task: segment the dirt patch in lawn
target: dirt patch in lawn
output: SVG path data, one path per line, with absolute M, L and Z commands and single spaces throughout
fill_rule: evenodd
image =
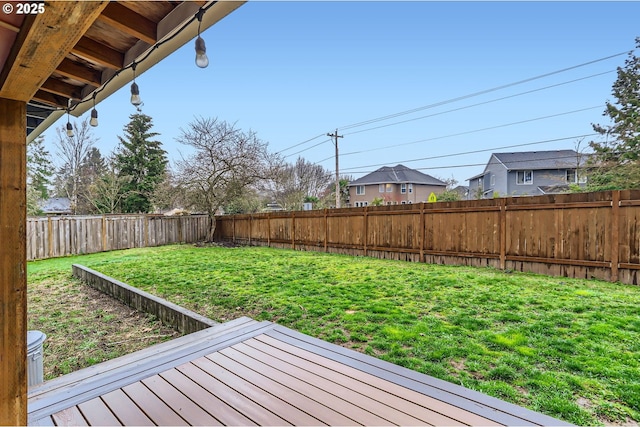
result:
M 62 375 L 142 349 L 154 344 L 174 338 L 180 335 L 177 331 L 164 326 L 154 318 L 135 310 L 65 274 L 32 283 L 28 287 L 28 330 L 40 330 L 47 335 L 43 352 L 44 376 L 46 380 Z

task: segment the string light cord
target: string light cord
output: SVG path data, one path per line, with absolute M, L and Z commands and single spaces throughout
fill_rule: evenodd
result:
M 123 67 L 118 70 L 101 85 L 100 87 L 93 91 L 94 95 L 90 98 L 74 102 L 73 106 L 72 106 L 67 109 L 58 107 L 53 111 L 59 111 L 63 110 L 74 111 L 78 105 L 93 101 L 92 99 L 106 89 L 111 82 L 123 72 L 130 69 L 135 69 L 136 65 L 141 63 L 148 59 L 154 52 L 158 48 L 174 39 L 195 21 L 207 11 L 219 2 L 215 1 L 205 7 L 201 7 L 196 14 L 195 14 L 170 36 L 165 39 L 155 43 L 146 53 L 144 56 L 128 65 Z

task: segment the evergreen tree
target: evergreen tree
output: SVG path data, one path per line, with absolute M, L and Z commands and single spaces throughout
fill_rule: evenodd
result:
M 35 190 L 34 196 L 40 199 L 49 199 L 49 186 L 53 175 L 54 169 L 50 154 L 46 149 L 44 145 L 44 137 L 39 137 L 27 145 L 27 167 L 28 185 Z
M 612 92 L 615 102 L 607 102 L 604 114 L 612 120 L 609 126 L 593 125 L 594 130 L 605 137 L 604 142 L 591 142 L 590 145 L 594 151 L 591 161 L 594 170 L 590 177 L 588 186 L 590 190 L 603 190 L 640 188 L 640 58 L 631 51 L 623 67 L 619 67 L 617 71 L 617 78 L 612 87 Z M 640 50 L 640 36 L 636 41 L 636 48 Z
M 150 212 L 153 208 L 151 199 L 156 188 L 164 178 L 166 169 L 167 161 L 166 151 L 161 148 L 161 142 L 152 139 L 160 134 L 151 131 L 152 125 L 152 118 L 142 113 L 137 113 L 130 116 L 131 121 L 124 129 L 125 137 L 119 137 L 120 145 L 116 154 L 115 167 L 120 177 L 127 177 L 122 189 L 124 196 L 121 201 L 121 211 L 127 213 Z

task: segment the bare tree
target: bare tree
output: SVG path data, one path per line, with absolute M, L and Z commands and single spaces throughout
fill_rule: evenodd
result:
M 181 129 L 181 134 L 177 139 L 180 143 L 191 146 L 196 150 L 194 154 L 177 162 L 176 169 L 176 179 L 182 189 L 185 199 L 191 208 L 205 212 L 209 215 L 212 221 L 208 238 L 212 241 L 215 228 L 215 215 L 222 206 L 241 197 L 246 189 L 260 181 L 269 178 L 277 157 L 268 152 L 267 143 L 260 140 L 253 131 L 244 132 L 232 125 L 214 118 L 204 118 L 200 117 L 191 122 L 186 129 Z
M 66 127 L 61 127 L 56 129 L 58 138 L 56 145 L 58 149 L 57 156 L 59 157 L 61 164 L 58 169 L 56 189 L 58 194 L 69 197 L 71 204 L 71 210 L 75 214 L 77 210 L 82 177 L 81 172 L 84 162 L 87 156 L 97 139 L 93 136 L 88 120 L 85 119 L 79 126 L 75 122 L 73 125 L 74 131 L 72 136 L 68 136 L 66 132 Z
M 332 182 L 331 172 L 324 169 L 322 166 L 311 163 L 300 157 L 299 157 L 295 164 L 283 164 L 276 171 L 273 179 L 269 184 L 269 192 L 273 200 L 285 209 L 290 210 L 301 209 L 304 201 L 309 198 L 315 199 L 319 199 L 325 190 Z

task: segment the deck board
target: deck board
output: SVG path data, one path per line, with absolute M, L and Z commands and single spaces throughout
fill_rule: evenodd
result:
M 100 397 L 99 397 L 77 405 L 77 406 L 83 414 L 89 425 L 110 425 L 112 426 L 121 425 L 120 421 L 115 416 L 113 413 Z
M 126 426 L 151 426 L 155 425 L 154 423 L 121 389 L 117 389 L 101 396 L 101 398 L 104 402 L 117 417 L 122 424 Z
M 432 422 L 438 425 L 462 424 L 467 425 L 499 425 L 495 421 L 464 410 L 445 401 L 410 390 L 376 376 L 315 354 L 308 351 L 274 339 L 265 335 L 256 337 L 254 341 L 273 346 L 284 354 L 294 355 L 300 359 L 289 359 L 291 363 L 300 366 L 317 366 L 317 370 L 323 377 L 330 377 L 356 388 L 361 393 L 376 397 L 381 401 L 388 402 L 397 408 L 418 418 L 423 422 Z M 340 379 L 340 374 L 346 378 Z
M 164 343 L 89 370 L 85 370 L 35 389 L 29 400 L 29 425 L 264 425 L 548 425 L 568 425 L 561 421 L 443 381 L 308 336 L 268 322 L 259 323 L 246 318 L 182 337 L 169 344 Z
M 219 396 L 225 396 L 225 401 L 233 407 L 244 414 L 258 425 L 281 425 L 285 425 L 289 424 L 286 420 L 282 418 L 243 395 L 239 392 L 218 380 L 193 364 L 189 363 L 175 368 L 183 374 L 214 395 Z
M 317 364 L 308 362 L 303 359 L 284 352 L 274 347 L 262 347 L 262 343 L 257 340 L 250 340 L 239 346 L 234 346 L 240 351 L 250 353 L 264 360 L 269 360 L 272 366 L 277 366 L 294 374 L 298 377 L 329 390 L 341 399 L 348 399 L 364 409 L 387 420 L 387 424 L 410 425 L 424 424 L 429 419 L 438 425 L 457 425 L 462 424 L 448 417 L 438 418 L 438 414 L 414 404 L 385 391 L 381 390 L 361 381 L 353 381 L 353 377 Z M 475 424 L 491 425 L 490 421 L 483 419 L 479 419 Z M 259 354 L 259 348 L 266 352 Z
M 150 389 L 162 400 L 173 407 L 176 412 L 191 425 L 222 425 L 218 420 L 199 406 L 163 378 L 158 374 L 140 381 Z
M 298 371 L 292 375 L 282 370 L 278 370 L 270 364 L 246 355 L 234 347 L 223 350 L 220 353 L 239 363 L 276 381 L 286 387 L 306 396 L 362 425 L 387 425 L 398 422 L 382 418 L 370 410 L 363 408 L 356 403 L 362 404 L 360 394 L 352 393 L 348 398 L 336 396 L 333 389 L 335 385 L 331 383 L 330 387 L 319 387 L 314 385 L 312 377 Z M 420 420 L 412 419 L 414 423 Z
M 172 408 L 159 398 L 141 382 L 137 382 L 121 388 L 124 392 L 155 424 L 162 423 L 178 426 L 185 426 L 189 424 L 172 409 Z
M 453 405 L 463 410 L 482 416 L 504 425 L 549 425 L 566 426 L 570 424 L 554 418 L 463 387 L 392 364 L 300 333 L 284 327 L 278 326 L 265 334 L 279 341 L 288 343 L 297 348 L 304 349 L 315 355 L 322 356 L 371 374 L 381 379 L 385 379 L 406 389 L 415 391 Z
M 221 399 L 186 376 L 177 369 L 172 369 L 160 374 L 162 378 L 173 385 L 190 398 L 198 405 L 206 409 L 223 425 L 256 425 L 256 423 Z

